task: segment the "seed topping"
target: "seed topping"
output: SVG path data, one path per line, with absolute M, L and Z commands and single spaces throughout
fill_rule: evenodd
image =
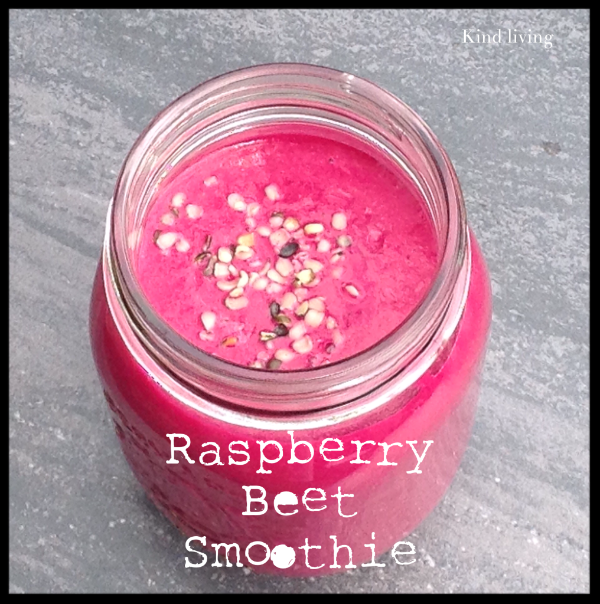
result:
M 225 306 L 231 310 L 239 310 L 245 308 L 249 304 L 249 300 L 245 297 L 233 297 L 228 296 L 224 302 Z
M 297 252 L 299 248 L 299 244 L 294 241 L 290 241 L 284 245 L 279 252 L 279 256 L 283 258 L 288 258 L 292 256 Z
M 336 230 L 345 230 L 347 227 L 347 219 L 344 213 L 335 213 L 332 217 L 332 223 L 331 221 L 332 227 Z
M 212 331 L 216 323 L 216 313 L 209 311 L 207 311 L 201 314 L 201 321 L 206 331 Z
M 186 200 L 186 197 L 184 193 L 176 193 L 178 194 L 174 195 L 171 201 L 171 205 L 175 208 L 177 208 L 183 206 Z
M 189 219 L 195 219 L 200 218 L 203 214 L 203 208 L 197 205 L 193 204 L 188 204 L 186 207 L 186 213 Z
M 171 232 L 165 232 L 167 233 L 162 233 L 157 236 L 155 242 L 158 247 L 162 250 L 166 250 L 174 245 L 178 238 L 178 234 Z
M 315 235 L 323 232 L 324 230 L 324 226 L 320 223 L 310 223 L 305 226 L 304 229 L 305 234 L 310 235 Z

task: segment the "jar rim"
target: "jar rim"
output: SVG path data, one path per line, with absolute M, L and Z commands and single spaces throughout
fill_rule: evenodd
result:
M 434 134 L 418 114 L 398 98 L 372 82 L 335 69 L 300 63 L 273 63 L 235 70 L 203 82 L 171 103 L 155 117 L 139 136 L 126 158 L 117 180 L 107 222 L 104 257 L 119 307 L 142 347 L 169 372 L 189 388 L 226 405 L 248 407 L 271 413 L 303 412 L 337 406 L 359 398 L 407 368 L 431 343 L 448 322 L 448 309 L 460 314 L 450 323 L 457 324 L 462 308 L 451 302 L 457 298 L 464 299 L 464 292 L 456 292 L 459 276 L 466 266 L 468 239 L 465 207 L 458 179 L 447 154 Z M 196 347 L 173 330 L 158 315 L 144 297 L 131 264 L 125 207 L 148 163 L 155 160 L 156 143 L 175 124 L 185 124 L 193 113 L 214 112 L 229 102 L 235 116 L 236 92 L 246 94 L 253 88 L 264 96 L 271 90 L 280 100 L 283 93 L 290 95 L 290 106 L 311 92 L 311 99 L 325 99 L 348 119 L 381 136 L 390 144 L 410 135 L 429 162 L 432 172 L 439 180 L 439 193 L 447 212 L 445 237 L 437 272 L 427 292 L 407 319 L 373 346 L 354 355 L 320 367 L 279 372 L 241 366 L 209 354 Z M 376 120 L 369 112 L 377 112 Z

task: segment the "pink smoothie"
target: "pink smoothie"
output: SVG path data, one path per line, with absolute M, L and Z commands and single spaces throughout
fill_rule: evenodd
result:
M 159 192 L 144 224 L 136 272 L 141 286 L 152 307 L 177 332 L 202 350 L 237 364 L 283 370 L 313 367 L 346 358 L 374 345 L 402 323 L 416 307 L 430 285 L 437 269 L 437 243 L 431 222 L 420 195 L 408 177 L 401 177 L 362 151 L 345 144 L 310 135 L 276 134 L 204 154 L 168 181 Z

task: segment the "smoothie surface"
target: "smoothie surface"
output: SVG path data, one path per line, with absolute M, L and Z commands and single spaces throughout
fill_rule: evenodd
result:
M 143 225 L 135 271 L 144 294 L 159 316 L 184 338 L 206 352 L 236 364 L 274 370 L 306 369 L 348 358 L 372 346 L 404 322 L 425 295 L 438 269 L 438 246 L 430 216 L 417 189 L 407 176 L 400 176 L 369 155 L 347 144 L 312 135 L 275 134 L 203 154 L 161 187 Z

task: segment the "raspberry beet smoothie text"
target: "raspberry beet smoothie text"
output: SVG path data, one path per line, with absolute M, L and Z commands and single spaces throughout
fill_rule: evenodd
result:
M 243 516 L 261 516 L 271 509 L 281 516 L 295 516 L 298 512 L 298 506 L 302 505 L 309 512 L 323 512 L 326 508 L 328 499 L 336 499 L 338 516 L 350 519 L 358 514 L 347 507 L 342 510 L 342 503 L 345 498 L 354 498 L 354 494 L 342 492 L 342 486 L 337 486 L 337 492 L 328 495 L 324 489 L 316 487 L 305 488 L 300 499 L 293 491 L 278 492 L 272 499 L 271 508 L 267 500 L 267 490 L 261 485 L 242 485 L 246 506 Z M 290 438 L 289 454 L 284 461 L 284 448 L 278 440 L 255 441 L 259 458 L 257 474 L 271 474 L 272 470 L 265 468 L 265 464 L 309 464 L 315 456 L 315 448 L 308 441 L 294 440 L 294 431 L 288 431 Z M 246 548 L 244 554 L 248 565 L 261 566 L 270 560 L 279 569 L 289 568 L 296 560 L 296 551 L 284 543 L 271 548 L 263 541 L 252 541 Z M 348 464 L 371 464 L 370 460 L 361 458 L 361 451 L 364 446 L 381 447 L 382 456 L 378 466 L 395 466 L 399 464 L 387 458 L 391 447 L 403 447 L 401 442 L 392 443 L 354 440 L 349 443 L 355 447 Z M 166 434 L 170 442 L 171 457 L 166 464 L 180 464 L 178 457 L 190 464 L 197 463 L 186 453 L 192 441 L 186 434 Z M 338 462 L 348 459 L 341 453 L 347 450 L 340 439 L 330 437 L 322 440 L 318 453 L 327 462 Z M 246 465 L 251 459 L 249 441 L 234 441 L 229 443 L 227 465 Z M 201 444 L 202 449 L 207 448 L 198 458 L 198 462 L 205 466 L 226 465 L 221 459 L 221 448 L 215 441 Z M 240 548 L 238 543 L 211 543 L 215 551 L 215 561 L 211 566 L 222 567 L 219 557 L 220 548 L 224 549 L 226 567 L 233 567 L 229 557 L 230 551 L 235 552 L 237 567 L 245 566 L 240 562 Z M 415 558 L 407 559 L 400 556 L 415 556 L 415 549 L 412 543 L 399 540 L 392 549 L 391 556 L 399 566 L 415 563 Z M 206 565 L 208 558 L 206 554 L 191 547 L 197 541 L 206 548 L 207 542 L 205 536 L 191 536 L 186 541 L 186 550 L 196 554 L 201 558 L 201 562 L 194 562 L 185 557 L 185 567 L 199 568 Z M 344 568 L 348 569 L 357 568 L 352 561 L 352 547 L 338 543 L 336 535 L 331 535 L 333 551 L 333 563 L 328 568 L 341 569 L 338 559 L 339 550 L 346 549 L 348 561 Z M 420 467 L 433 441 L 423 441 L 421 454 L 416 447 L 418 441 L 407 441 L 416 459 L 416 466 L 411 470 L 407 470 L 406 474 L 422 474 Z M 324 567 L 325 563 L 315 566 L 309 562 L 309 550 L 322 550 L 320 545 L 310 544 L 307 536 L 302 544 L 296 548 L 305 551 L 305 568 L 317 570 Z M 386 563 L 376 563 L 375 558 L 375 543 L 364 545 L 371 550 L 371 561 L 360 565 L 364 567 L 385 567 Z M 261 548 L 266 553 L 257 557 L 256 548 Z M 302 446 L 303 456 L 299 457 L 295 451 Z M 267 456 L 266 450 L 276 451 L 275 456 Z M 311 556 L 311 561 L 315 561 L 316 552 Z M 373 531 L 370 538 L 376 539 Z M 404 545 L 407 549 L 400 549 Z

